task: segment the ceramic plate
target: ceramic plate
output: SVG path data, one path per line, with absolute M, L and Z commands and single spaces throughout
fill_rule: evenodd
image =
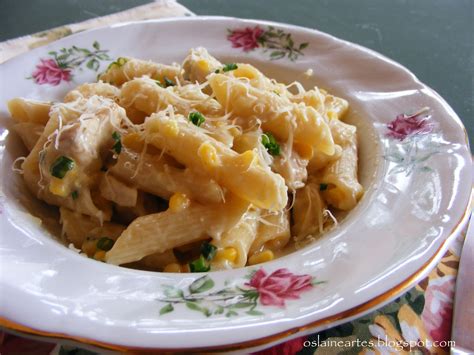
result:
M 402 66 L 372 51 L 314 30 L 276 23 L 215 17 L 198 17 L 131 23 L 76 34 L 12 59 L 0 67 L 2 89 L 0 94 L 1 180 L 0 249 L 1 325 L 30 334 L 70 339 L 111 349 L 227 349 L 256 348 L 335 325 L 379 307 L 406 290 L 430 270 L 466 221 L 471 189 L 471 159 L 465 131 L 458 117 L 445 101 Z M 5 102 L 17 96 L 47 100 L 60 100 L 66 92 L 81 83 L 93 80 L 115 57 L 129 56 L 166 63 L 182 60 L 191 47 L 203 46 L 223 62 L 250 62 L 267 74 L 285 82 L 300 80 L 307 88 L 317 85 L 348 100 L 351 106 L 346 120 L 358 126 L 360 146 L 360 178 L 367 192 L 359 204 L 338 226 L 316 242 L 290 255 L 256 267 L 204 274 L 171 274 L 140 271 L 113 266 L 85 258 L 61 244 L 55 236 L 55 227 L 45 208 L 28 194 L 20 176 L 11 170 L 13 161 L 26 152 L 13 131 Z M 313 76 L 304 75 L 311 68 Z

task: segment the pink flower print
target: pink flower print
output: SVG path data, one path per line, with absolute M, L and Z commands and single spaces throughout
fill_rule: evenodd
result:
M 401 141 L 411 135 L 420 134 L 424 134 L 431 133 L 435 125 L 430 121 L 430 116 L 422 116 L 422 114 L 426 112 L 427 108 L 425 108 L 412 115 L 400 114 L 392 121 L 387 125 L 388 131 L 386 135 L 389 137 L 397 139 Z
M 61 68 L 54 59 L 40 59 L 41 63 L 36 66 L 36 70 L 32 73 L 32 77 L 36 83 L 41 85 L 45 84 L 49 84 L 55 86 L 59 85 L 63 80 L 68 82 L 71 81 L 71 70 L 66 68 Z
M 293 274 L 287 269 L 279 269 L 268 275 L 266 273 L 263 269 L 259 269 L 253 276 L 249 283 L 245 284 L 255 288 L 259 295 L 260 303 L 265 306 L 270 305 L 284 307 L 286 299 L 299 299 L 300 293 L 307 291 L 313 288 L 312 281 L 312 277 L 309 275 L 297 275 Z
M 263 34 L 264 30 L 258 26 L 252 27 L 247 27 L 243 29 L 239 29 L 231 31 L 228 36 L 228 40 L 232 43 L 232 48 L 243 48 L 244 51 L 247 52 L 259 47 L 258 41 Z

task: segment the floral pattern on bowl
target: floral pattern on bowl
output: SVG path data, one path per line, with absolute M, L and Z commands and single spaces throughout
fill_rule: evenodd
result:
M 215 286 L 213 279 L 208 275 L 202 276 L 191 283 L 185 290 L 168 285 L 163 286 L 165 297 L 158 300 L 167 304 L 160 309 L 160 315 L 174 311 L 174 305 L 185 304 L 188 309 L 200 312 L 207 317 L 214 315 L 223 314 L 227 317 L 237 316 L 244 309 L 246 314 L 256 316 L 264 314 L 256 308 L 260 306 L 276 306 L 285 309 L 285 301 L 299 299 L 301 293 L 312 290 L 315 285 L 322 283 L 322 281 L 316 281 L 311 275 L 297 275 L 284 268 L 279 269 L 269 274 L 262 268 L 252 271 L 246 275 L 247 283 L 229 285 L 219 290 L 210 292 Z
M 272 26 L 268 26 L 266 30 L 259 26 L 258 26 L 235 29 L 228 29 L 227 39 L 231 42 L 233 48 L 241 48 L 244 52 L 248 52 L 258 48 L 262 48 L 264 53 L 269 52 L 269 59 L 274 60 L 285 58 L 285 57 L 292 61 L 296 61 L 300 55 L 304 55 L 303 51 L 310 44 L 307 42 L 296 44 L 292 36 L 292 34 L 281 29 L 277 29 Z
M 431 168 L 425 163 L 434 155 L 442 152 L 441 146 L 437 139 L 437 135 L 435 131 L 437 124 L 431 120 L 430 108 L 425 107 L 412 114 L 398 114 L 395 119 L 387 124 L 387 131 L 384 136 L 389 139 L 389 145 L 386 153 L 384 156 L 385 160 L 394 163 L 393 167 L 389 170 L 389 174 L 405 173 L 408 177 L 414 170 L 431 171 Z
M 98 41 L 94 41 L 92 45 L 93 49 L 81 48 L 74 45 L 68 48 L 62 48 L 58 51 L 52 51 L 48 52 L 50 58 L 39 58 L 40 63 L 36 65 L 36 68 L 28 79 L 32 79 L 36 84 L 41 85 L 48 84 L 53 86 L 57 86 L 63 82 L 70 82 L 73 77 L 73 71 L 78 67 L 81 71 L 84 64 L 87 68 L 96 72 L 99 70 L 101 61 L 110 60 L 106 50 L 101 49 Z

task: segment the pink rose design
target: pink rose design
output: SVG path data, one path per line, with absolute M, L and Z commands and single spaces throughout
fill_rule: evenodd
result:
M 426 134 L 431 132 L 434 128 L 434 124 L 429 121 L 430 116 L 419 117 L 426 111 L 423 110 L 412 115 L 400 114 L 392 121 L 387 125 L 389 131 L 386 135 L 393 138 L 403 141 L 407 136 L 417 134 Z
M 425 328 L 434 341 L 446 341 L 450 340 L 451 327 L 452 323 L 453 304 L 455 281 L 454 277 L 450 275 L 439 278 L 430 280 L 430 281 L 425 293 L 425 303 L 421 318 L 425 326 Z
M 258 41 L 264 32 L 265 31 L 258 26 L 252 28 L 248 27 L 241 29 L 231 31 L 227 38 L 232 44 L 232 48 L 243 48 L 244 51 L 247 52 L 259 47 Z
M 36 70 L 32 73 L 32 77 L 37 84 L 49 84 L 55 86 L 59 85 L 63 81 L 71 81 L 71 70 L 66 68 L 62 68 L 58 66 L 57 62 L 53 59 L 40 59 L 41 63 L 36 66 Z
M 281 307 L 285 307 L 285 300 L 290 299 L 298 299 L 301 292 L 310 290 L 313 287 L 312 282 L 312 277 L 309 275 L 297 275 L 293 274 L 287 269 L 279 269 L 268 275 L 266 273 L 263 269 L 259 269 L 253 276 L 249 283 L 245 284 L 256 289 L 259 295 L 260 303 L 263 305 L 272 305 Z

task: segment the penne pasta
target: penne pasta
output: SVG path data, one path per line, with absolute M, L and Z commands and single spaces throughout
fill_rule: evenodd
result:
M 174 82 L 182 80 L 181 69 L 179 66 L 171 66 L 138 59 L 121 57 L 114 62 L 110 64 L 107 70 L 99 76 L 99 80 L 116 86 L 120 86 L 126 82 L 135 78 L 139 78 L 145 75 L 164 84 L 165 82 L 165 78 Z
M 241 218 L 248 208 L 248 203 L 235 198 L 225 203 L 211 206 L 200 205 L 196 203 L 178 211 L 172 209 L 159 213 L 140 217 L 131 223 L 118 239 L 114 246 L 106 255 L 106 262 L 118 265 L 140 260 L 144 257 L 156 253 L 161 253 L 174 248 L 211 237 L 217 237 L 227 230 L 233 227 Z
M 29 152 L 14 169 L 22 174 L 27 188 L 39 199 L 59 208 L 63 237 L 83 254 L 96 260 L 126 267 L 163 272 L 202 272 L 255 265 L 272 260 L 324 233 L 347 211 L 353 209 L 363 194 L 363 188 L 358 180 L 357 131 L 355 127 L 340 121 L 348 109 L 348 102 L 317 87 L 307 90 L 296 80 L 288 85 L 267 76 L 253 65 L 244 63 L 222 63 L 203 48 L 190 49 L 182 64 L 167 65 L 139 59 L 118 57 L 94 83 L 83 83 L 67 93 L 62 102 L 50 103 L 21 98 L 10 99 L 8 106 L 14 121 L 13 127 Z
M 29 122 L 19 122 L 15 123 L 13 127 L 15 131 L 19 135 L 29 152 L 33 149 L 36 143 L 42 135 L 45 126 L 39 123 Z
M 145 127 L 150 143 L 165 151 L 187 167 L 205 172 L 223 186 L 227 188 L 236 195 L 252 203 L 258 207 L 273 210 L 282 209 L 286 204 L 287 200 L 286 189 L 283 179 L 269 169 L 256 164 L 255 152 L 249 151 L 239 154 L 197 129 L 187 120 L 181 116 L 177 116 L 173 119 L 163 114 L 154 114 L 145 123 Z
M 211 74 L 209 78 L 209 83 L 218 100 L 227 112 L 231 112 L 236 115 L 244 117 L 258 116 L 261 121 L 261 126 L 263 130 L 271 132 L 278 139 L 283 142 L 291 141 L 307 147 L 312 150 L 319 151 L 329 155 L 334 154 L 334 143 L 327 123 L 321 114 L 314 109 L 303 104 L 292 104 L 289 100 L 274 93 L 252 87 L 243 81 L 225 74 Z
M 341 157 L 327 166 L 322 172 L 321 181 L 329 186 L 322 192 L 324 199 L 331 205 L 342 210 L 349 210 L 354 208 L 363 193 L 363 189 L 357 179 L 357 144 L 356 129 L 354 126 L 348 125 L 340 121 L 333 121 L 332 124 L 336 139 L 342 146 L 342 150 Z
M 49 119 L 49 115 L 52 104 L 48 102 L 45 102 L 28 99 L 20 98 L 16 98 L 8 101 L 7 105 L 10 113 L 13 119 L 17 122 L 27 122 L 39 124 L 45 126 Z
M 289 212 L 284 210 L 276 213 L 262 213 L 259 220 L 258 228 L 256 237 L 250 247 L 249 254 L 254 255 L 265 250 L 280 251 L 288 244 L 291 236 Z
M 214 265 L 215 268 L 229 268 L 244 267 L 246 264 L 251 246 L 257 235 L 258 218 L 260 213 L 260 210 L 250 210 L 242 216 L 241 220 L 234 226 L 225 232 L 218 238 L 213 239 L 213 244 L 217 246 L 220 249 L 231 249 L 235 250 L 235 257 L 230 260 L 222 258 L 223 259 L 217 261 Z

